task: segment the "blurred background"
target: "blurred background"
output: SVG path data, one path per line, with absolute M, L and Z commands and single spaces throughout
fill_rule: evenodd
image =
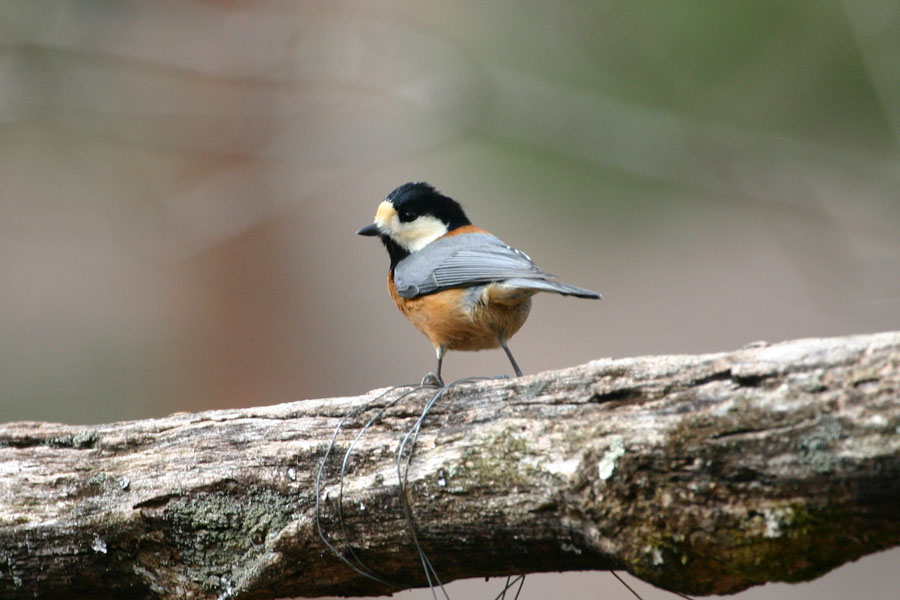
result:
M 556 3 L 528 1 L 454 2 L 242 0 L 204 1 L 3 0 L 0 7 L 0 419 L 92 423 L 359 393 L 381 386 L 417 380 L 434 365 L 432 346 L 397 312 L 386 293 L 387 256 L 379 243 L 353 234 L 371 221 L 380 199 L 402 182 L 424 179 L 463 203 L 472 219 L 528 253 L 547 271 L 606 295 L 601 303 L 547 296 L 538 298 L 528 323 L 510 345 L 526 373 L 564 367 L 602 357 L 731 350 L 753 341 L 900 330 L 900 4 L 893 0 L 600 1 Z M 758 587 L 740 598 L 894 598 L 900 582 L 897 551 L 863 559 L 809 585 Z M 572 585 L 572 597 L 629 598 L 609 574 L 530 577 L 521 598 L 555 597 Z M 445 378 L 507 372 L 506 357 L 498 352 L 448 354 Z M 449 589 L 459 597 L 494 597 L 500 585 L 464 581 Z M 673 597 L 644 587 L 645 599 Z

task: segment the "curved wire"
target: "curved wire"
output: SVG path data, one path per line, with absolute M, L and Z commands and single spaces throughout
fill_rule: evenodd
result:
M 315 483 L 316 507 L 316 524 L 318 535 L 325 545 L 341 560 L 357 573 L 363 576 L 383 584 L 395 587 L 404 587 L 402 585 L 382 577 L 368 567 L 354 555 L 355 559 L 360 562 L 360 566 L 356 565 L 335 547 L 327 538 L 323 530 L 321 514 L 322 495 L 321 486 L 323 473 L 329 457 L 336 444 L 336 440 L 345 423 L 350 419 L 369 409 L 369 407 L 397 389 L 411 387 L 415 389 L 421 388 L 421 384 L 405 384 L 391 387 L 374 398 L 351 410 L 341 418 L 330 441 L 318 470 Z
M 431 562 L 421 545 L 417 536 L 409 502 L 406 494 L 408 479 L 408 470 L 414 448 L 414 442 L 411 447 L 405 470 L 401 472 L 401 465 L 404 448 L 412 433 L 415 432 L 416 438 L 426 415 L 437 400 L 441 397 L 448 388 L 457 382 L 453 382 L 440 388 L 436 393 L 431 396 L 413 427 L 405 436 L 398 448 L 397 457 L 398 493 L 409 533 L 416 549 L 423 567 L 428 585 L 434 599 L 437 600 L 437 593 L 434 581 L 443 593 L 445 599 L 449 600 L 449 595 L 446 590 Z
M 316 524 L 318 535 L 325 545 L 343 562 L 358 574 L 384 585 L 403 588 L 408 586 L 384 577 L 365 563 L 354 550 L 344 517 L 343 504 L 343 491 L 352 452 L 368 429 L 382 417 L 387 410 L 414 393 L 431 387 L 423 383 L 392 386 L 374 398 L 351 410 L 341 418 L 329 443 L 318 470 L 315 483 L 316 505 Z M 460 379 L 435 389 L 429 398 L 416 421 L 400 442 L 396 455 L 396 463 L 398 479 L 398 494 L 405 522 L 418 555 L 434 600 L 438 599 L 437 588 L 446 600 L 450 598 L 433 565 L 422 547 L 417 534 L 411 505 L 407 496 L 409 471 L 415 448 L 422 427 L 433 406 L 453 387 L 479 381 L 506 378 L 501 377 L 469 377 Z M 337 438 L 347 421 L 367 411 L 389 394 L 404 388 L 410 388 L 384 404 L 363 426 L 345 451 L 341 464 L 337 501 L 337 518 L 342 543 L 347 549 L 346 554 L 340 551 L 335 544 L 328 540 L 322 525 L 322 480 L 329 457 L 336 447 Z M 518 583 L 515 599 L 519 598 L 526 575 L 520 575 L 513 578 L 508 576 L 505 586 L 495 600 L 505 600 L 507 591 Z
M 339 479 L 338 504 L 338 521 L 343 539 L 349 553 L 359 565 L 370 573 L 377 576 L 385 581 L 376 571 L 366 566 L 353 547 L 345 524 L 343 508 L 343 496 L 344 484 L 351 453 L 356 445 L 368 429 L 389 409 L 405 398 L 421 389 L 421 386 L 416 386 L 386 403 L 375 415 L 371 417 L 358 433 L 345 452 L 342 462 Z M 393 585 L 400 587 L 407 587 L 395 582 Z
M 420 430 L 427 416 L 436 402 L 452 387 L 484 380 L 497 379 L 493 377 L 469 377 L 457 380 L 445 385 L 436 391 L 426 404 L 416 422 L 400 443 L 397 453 L 397 470 L 399 486 L 398 490 L 400 500 L 408 530 L 419 555 L 430 588 L 434 599 L 437 600 L 437 594 L 434 582 L 436 582 L 445 598 L 449 600 L 449 596 L 430 560 L 419 542 L 411 509 L 406 493 L 408 481 L 409 468 Z M 409 445 L 409 451 L 404 465 L 403 457 L 407 445 Z

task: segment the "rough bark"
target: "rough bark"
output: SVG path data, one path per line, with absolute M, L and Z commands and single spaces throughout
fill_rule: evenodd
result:
M 409 471 L 407 497 L 414 513 L 418 538 L 442 579 L 540 571 L 623 568 L 660 587 L 695 594 L 727 593 L 765 582 L 810 580 L 847 561 L 900 543 L 900 332 L 753 346 L 729 353 L 595 361 L 578 367 L 503 381 L 486 381 L 452 387 L 434 406 L 422 427 Z M 0 426 L 0 598 L 269 598 L 334 594 L 376 595 L 395 590 L 362 577 L 335 557 L 320 540 L 315 525 L 315 475 L 341 417 L 378 394 L 377 390 L 361 397 L 311 400 L 269 407 L 173 415 L 167 418 L 93 426 L 22 422 Z M 395 453 L 430 395 L 422 390 L 394 404 L 360 437 L 349 462 L 343 489 L 343 513 L 353 550 L 377 573 L 408 586 L 424 585 L 424 576 L 402 516 Z M 337 547 L 347 552 L 336 520 L 338 463 L 375 408 L 347 420 L 322 481 L 323 530 Z M 372 405 L 383 407 L 391 394 Z

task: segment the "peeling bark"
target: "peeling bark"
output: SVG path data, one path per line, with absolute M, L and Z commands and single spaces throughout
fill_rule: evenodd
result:
M 421 542 L 443 580 L 524 572 L 620 568 L 665 589 L 694 594 L 730 593 L 765 582 L 810 580 L 841 564 L 900 543 L 900 332 L 751 346 L 731 353 L 607 360 L 507 381 L 487 381 L 453 387 L 435 404 L 422 429 L 409 472 L 408 496 Z M 319 539 L 315 524 L 315 476 L 337 424 L 347 412 L 378 395 L 373 392 L 361 397 L 312 400 L 268 407 L 174 415 L 161 419 L 90 426 L 22 422 L 0 426 L 0 598 L 274 598 L 290 596 L 377 595 L 397 590 L 361 577 L 334 556 Z M 353 451 L 343 489 L 343 514 L 354 551 L 375 571 L 406 586 L 424 586 L 424 576 L 401 512 L 395 456 L 399 442 L 414 423 L 430 394 L 420 390 L 389 408 L 360 439 Z M 339 459 L 374 409 L 347 421 L 323 478 L 323 527 L 330 541 L 346 552 L 335 516 Z M 383 407 L 390 394 L 372 405 Z

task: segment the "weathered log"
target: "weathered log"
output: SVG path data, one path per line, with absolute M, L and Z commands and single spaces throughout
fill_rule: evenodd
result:
M 753 345 L 731 353 L 595 361 L 578 367 L 510 380 L 492 380 L 454 386 L 435 403 L 421 430 L 409 469 L 406 496 L 414 514 L 417 536 L 442 579 L 556 570 L 625 569 L 660 587 L 695 594 L 728 593 L 766 582 L 810 580 L 850 560 L 900 543 L 900 332 Z M 273 598 L 289 596 L 376 595 L 395 590 L 360 576 L 328 550 L 316 531 L 316 475 L 340 419 L 381 392 L 358 397 L 311 400 L 267 407 L 173 415 L 167 418 L 93 426 L 21 422 L 0 426 L 0 598 Z M 342 553 L 351 548 L 374 572 L 408 587 L 426 583 L 398 497 L 397 448 L 433 392 L 419 390 L 386 409 L 354 446 L 344 479 L 342 509 L 349 547 L 336 520 L 340 459 L 363 425 L 400 392 L 389 393 L 346 422 L 321 479 L 322 531 Z

